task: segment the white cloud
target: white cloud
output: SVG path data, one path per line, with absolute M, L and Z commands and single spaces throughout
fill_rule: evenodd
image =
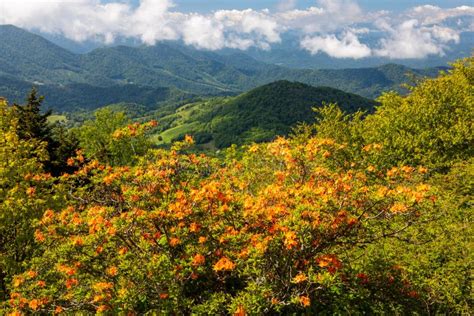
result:
M 252 35 L 257 40 L 269 43 L 275 43 L 280 41 L 280 34 L 281 28 L 275 19 L 266 11 L 258 12 L 252 9 L 242 10 L 243 11 L 235 10 L 221 10 L 214 13 L 213 18 L 224 26 L 226 30 L 235 34 L 242 34 L 246 36 Z
M 460 32 L 447 27 L 444 27 L 436 25 L 434 27 L 424 29 L 427 30 L 425 31 L 431 32 L 432 36 L 438 40 L 443 43 L 446 43 L 453 42 L 457 44 L 460 42 Z
M 209 49 L 213 50 L 222 49 L 224 46 L 225 40 L 222 25 L 215 23 L 212 19 L 197 15 L 192 17 L 184 22 L 182 32 L 183 30 L 183 39 L 185 43 L 189 45 L 193 45 L 199 48 Z
M 341 40 L 334 35 L 317 36 L 311 37 L 308 36 L 303 39 L 301 43 L 301 47 L 311 52 L 311 54 L 315 54 L 321 51 L 332 57 L 339 58 L 349 58 L 358 59 L 371 56 L 371 49 L 366 45 L 361 43 L 355 34 L 351 32 L 347 32 L 342 35 Z
M 281 34 L 290 30 L 302 33 L 301 47 L 313 53 L 324 52 L 336 58 L 361 58 L 374 55 L 392 58 L 422 58 L 432 54 L 443 55 L 449 45 L 460 42 L 460 33 L 474 30 L 474 6 L 463 6 L 446 9 L 428 5 L 415 7 L 398 15 L 386 11 L 364 12 L 355 0 L 316 0 L 314 5 L 305 9 L 296 9 L 297 0 L 279 0 L 276 11 L 262 10 L 220 10 L 206 14 L 181 12 L 172 0 L 138 0 L 138 6 L 133 6 L 131 0 L 113 0 L 106 3 L 101 0 L 0 0 L 0 24 L 11 24 L 30 30 L 38 30 L 45 33 L 59 34 L 76 41 L 94 40 L 112 44 L 118 37 L 135 38 L 150 45 L 163 40 L 182 40 L 187 44 L 203 49 L 215 50 L 227 47 L 245 50 L 251 47 L 270 49 L 273 44 L 281 41 Z M 369 33 L 377 30 L 381 37 L 376 47 L 372 47 L 358 39 L 358 34 Z
M 309 7 L 305 10 L 301 10 L 297 9 L 285 12 L 279 13 L 278 18 L 282 24 L 291 29 L 302 29 L 305 33 L 326 32 L 332 32 L 353 24 L 364 21 L 364 17 L 362 10 L 356 2 L 352 0 L 318 0 L 317 2 L 318 6 Z
M 474 15 L 474 7 L 470 6 L 461 6 L 453 8 L 444 9 L 437 6 L 429 5 L 424 5 L 415 7 L 408 12 L 408 16 L 419 20 L 421 24 L 426 25 L 430 25 L 442 23 L 444 21 L 449 19 L 456 18 L 464 16 L 471 16 L 471 19 Z
M 390 37 L 380 41 L 381 45 L 380 49 L 375 50 L 375 54 L 379 56 L 395 59 L 414 58 L 423 58 L 430 55 L 444 55 L 445 44 L 451 41 L 455 42 L 459 41 L 459 35 L 452 30 L 448 28 L 432 27 L 434 28 L 420 27 L 420 23 L 416 20 L 409 20 L 404 22 L 395 28 L 389 29 Z

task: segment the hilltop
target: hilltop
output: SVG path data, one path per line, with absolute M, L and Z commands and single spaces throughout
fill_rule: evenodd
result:
M 276 135 L 286 135 L 297 123 L 314 121 L 315 114 L 312 108 L 321 106 L 326 103 L 337 103 L 346 113 L 352 113 L 358 110 L 372 111 L 376 103 L 366 98 L 329 87 L 313 87 L 299 82 L 277 81 L 257 88 L 235 97 L 215 98 L 185 105 L 173 110 L 165 108 L 157 113 L 162 128 L 158 138 L 164 143 L 183 138 L 186 133 L 194 136 L 198 144 L 219 148 L 227 147 L 231 144 L 239 144 L 272 140 Z

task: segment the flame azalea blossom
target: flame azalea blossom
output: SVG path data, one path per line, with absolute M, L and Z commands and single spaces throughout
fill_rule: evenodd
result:
M 309 297 L 305 296 L 300 296 L 300 298 L 299 299 L 301 304 L 305 307 L 309 307 L 311 305 L 311 301 Z
M 225 257 L 223 257 L 215 264 L 213 269 L 216 271 L 230 271 L 234 269 L 236 265 L 229 259 Z

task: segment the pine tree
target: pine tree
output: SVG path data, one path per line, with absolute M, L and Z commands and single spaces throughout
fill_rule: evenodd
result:
M 44 100 L 44 96 L 38 96 L 38 92 L 34 86 L 27 98 L 27 103 L 23 105 L 13 105 L 18 112 L 19 116 L 19 125 L 18 134 L 23 139 L 29 139 L 33 138 L 50 143 L 51 139 L 51 128 L 48 124 L 48 118 L 51 114 L 51 110 L 41 114 L 41 107 Z
M 71 157 L 78 148 L 78 141 L 64 127 L 54 126 L 48 123 L 48 118 L 52 113 L 50 109 L 42 114 L 41 107 L 44 100 L 44 96 L 38 96 L 37 88 L 33 87 L 27 98 L 26 104 L 22 105 L 14 105 L 18 115 L 18 136 L 22 139 L 26 140 L 35 139 L 46 143 L 46 148 L 49 158 L 42 162 L 46 171 L 55 176 L 60 175 L 65 172 L 72 172 L 71 168 L 66 165 L 67 158 Z

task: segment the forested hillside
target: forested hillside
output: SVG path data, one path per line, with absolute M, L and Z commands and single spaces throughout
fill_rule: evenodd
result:
M 158 139 L 165 143 L 183 139 L 186 134 L 194 135 L 196 143 L 212 148 L 224 148 L 234 144 L 242 145 L 246 143 L 268 141 L 273 139 L 278 135 L 286 135 L 299 123 L 310 122 L 314 121 L 315 113 L 313 109 L 331 103 L 336 103 L 347 113 L 352 113 L 358 110 L 371 112 L 374 108 L 375 102 L 359 96 L 328 87 L 313 87 L 297 82 L 280 81 L 259 87 L 236 97 L 218 98 L 210 99 L 185 105 L 174 110 L 166 106 L 155 114 L 160 123 Z
M 381 95 L 374 110 L 372 101 L 333 89 L 309 87 L 300 83 L 276 82 L 220 103 L 195 106 L 214 126 L 235 129 L 236 125 L 227 123 L 245 118 L 262 130 L 269 124 L 297 122 L 309 114 L 306 103 L 335 98 L 341 107 L 330 105 L 317 108 L 317 120 L 295 128 L 290 135 L 267 142 L 231 147 L 211 156 L 196 152 L 193 134 L 173 143 L 169 149 L 155 148 L 152 137 L 160 130 L 160 121 L 133 122 L 123 113 L 106 108 L 95 113 L 95 118 L 73 129 L 47 121 L 51 113 L 43 111 L 43 101 L 34 89 L 20 106 L 0 98 L 0 314 L 119 314 L 276 315 L 352 314 L 425 315 L 441 314 L 468 315 L 474 308 L 472 299 L 474 162 L 474 56 L 454 63 L 453 68 L 435 78 L 418 81 L 405 96 L 393 91 Z M 356 111 L 361 108 L 373 110 L 368 113 Z M 173 107 L 169 115 L 180 114 Z M 287 110 L 293 97 L 294 106 Z
M 213 95 L 234 95 L 265 84 L 280 80 L 298 81 L 315 86 L 326 86 L 372 98 L 379 96 L 381 92 L 393 89 L 401 91 L 400 85 L 408 80 L 406 74 L 411 73 L 419 77 L 436 75 L 440 69 L 417 70 L 397 65 L 389 65 L 372 68 L 329 70 L 309 70 L 291 69 L 259 62 L 243 53 L 237 53 L 229 55 L 219 55 L 213 52 L 201 51 L 174 43 L 165 42 L 152 46 L 128 47 L 124 46 L 101 48 L 86 54 L 74 54 L 38 36 L 13 26 L 2 25 L 0 31 L 0 95 L 4 95 L 12 102 L 20 102 L 32 85 L 38 86 L 43 93 L 55 96 L 46 100 L 45 105 L 59 111 L 71 112 L 80 109 L 94 109 L 104 105 L 106 100 L 116 102 L 134 99 L 136 103 L 143 102 L 146 107 L 159 107 L 161 98 L 155 96 L 156 91 L 165 89 L 180 90 L 182 94 Z M 103 97 L 98 97 L 98 90 Z M 89 98 L 83 99 L 83 94 Z

